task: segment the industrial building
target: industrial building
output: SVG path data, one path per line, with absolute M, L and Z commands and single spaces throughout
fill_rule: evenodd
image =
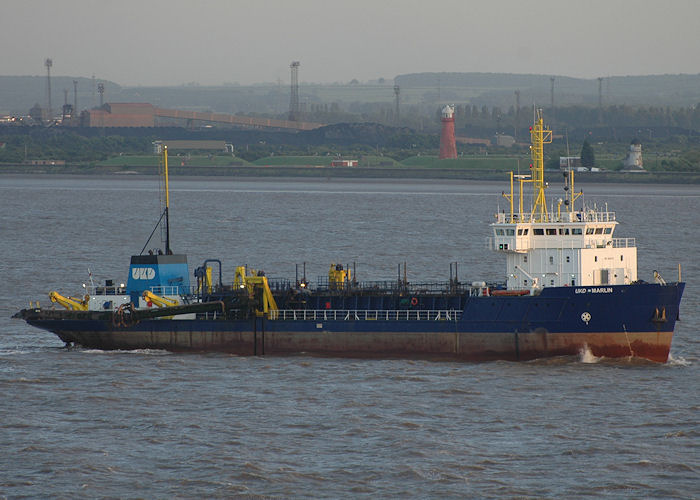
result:
M 350 159 L 351 160 L 339 159 L 335 159 L 337 160 L 332 160 L 331 165 L 331 166 L 336 167 L 357 167 L 359 163 L 358 160 Z
M 155 127 L 155 108 L 152 104 L 146 103 L 106 103 L 101 108 L 91 109 L 83 112 L 82 118 L 83 126 L 90 127 Z
M 311 130 L 323 126 L 323 124 L 317 123 L 239 116 L 230 114 L 192 111 L 158 108 L 149 103 L 105 103 L 102 107 L 86 110 L 81 115 L 81 122 L 84 127 L 152 127 L 159 126 L 161 121 L 179 122 L 188 126 L 198 122 L 203 123 L 214 123 L 253 128 L 268 128 L 302 130 Z

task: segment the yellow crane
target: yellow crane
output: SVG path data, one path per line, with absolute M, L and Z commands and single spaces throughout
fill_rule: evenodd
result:
M 262 290 L 262 311 L 258 310 L 257 312 L 261 317 L 262 315 L 269 316 L 271 312 L 273 314 L 279 309 L 270 289 L 268 281 L 263 272 L 258 272 L 252 269 L 247 271 L 245 266 L 238 266 L 235 272 L 234 283 L 234 287 L 243 289 L 247 289 L 250 298 L 254 300 L 257 289 Z
M 159 296 L 147 290 L 145 290 L 142 295 L 145 300 L 154 304 L 158 307 L 170 307 L 179 305 L 179 301 L 175 299 L 166 298 L 166 297 Z
M 87 311 L 89 302 L 89 295 L 85 295 L 82 300 L 78 298 L 72 297 L 67 297 L 63 296 L 55 291 L 49 292 L 49 297 L 52 302 L 57 303 L 62 306 L 68 310 Z

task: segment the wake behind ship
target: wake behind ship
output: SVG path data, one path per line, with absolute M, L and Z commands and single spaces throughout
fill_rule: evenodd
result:
M 552 138 L 539 113 L 531 132 L 532 175 L 510 177 L 510 191 L 504 194 L 510 209 L 496 214 L 488 245 L 506 258 L 505 280 L 460 282 L 455 271 L 445 283 L 414 283 L 399 275 L 395 281 L 357 282 L 351 270 L 332 263 L 327 278 L 312 286 L 304 276 L 286 280 L 268 279 L 263 272 L 237 266 L 232 279 L 224 280 L 222 261 L 209 258 L 190 275 L 186 256 L 173 254 L 170 248 L 167 148 L 163 151 L 165 206 L 159 224 L 165 224 L 165 251 L 132 256 L 127 285 L 90 286 L 88 294 L 79 299 L 51 292 L 50 299 L 60 307 L 43 308 L 31 305 L 14 315 L 37 327 L 54 333 L 66 343 L 101 349 L 164 349 L 174 351 L 214 351 L 245 355 L 277 355 L 304 354 L 372 358 L 415 358 L 481 361 L 498 359 L 523 360 L 563 355 L 576 355 L 586 348 L 599 357 L 638 357 L 660 362 L 667 361 L 685 283 L 667 283 L 655 272 L 652 284 L 637 279 L 637 250 L 634 238 L 616 238 L 616 213 L 583 206 L 574 208 L 581 193 L 574 193 L 574 172 L 564 173 L 564 198 L 548 210 L 545 193 L 543 146 Z M 532 196 L 526 211 L 524 192 L 527 184 L 532 184 Z

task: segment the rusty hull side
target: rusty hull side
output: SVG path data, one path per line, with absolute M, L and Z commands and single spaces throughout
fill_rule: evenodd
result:
M 547 333 L 535 331 L 531 333 L 518 333 L 518 342 L 519 360 L 528 360 L 552 356 L 577 354 L 587 348 L 596 357 L 616 358 L 635 357 L 648 359 L 652 361 L 664 363 L 668 360 L 672 340 L 673 332 L 624 332 L 606 333 L 602 332 L 582 333 Z
M 587 348 L 598 358 L 639 357 L 662 363 L 667 361 L 673 332 L 583 333 L 555 333 L 539 331 L 527 333 L 468 332 L 334 332 L 312 331 L 280 332 L 248 329 L 235 331 L 228 329 L 205 331 L 145 331 L 140 328 L 97 331 L 61 331 L 55 332 L 62 340 L 90 348 L 109 349 L 162 349 L 177 352 L 222 352 L 246 356 L 257 355 L 284 355 L 305 354 L 337 357 L 438 359 L 475 361 L 508 360 L 516 361 L 567 355 L 577 355 Z
M 623 357 L 639 357 L 662 363 L 668 360 L 673 332 L 583 333 L 554 333 L 534 332 L 530 333 L 462 332 L 420 332 L 404 333 L 389 332 L 327 333 L 309 332 L 305 333 L 265 333 L 264 338 L 264 348 L 258 338 L 258 354 L 264 349 L 264 354 L 292 354 L 301 352 L 341 357 L 368 357 L 377 358 L 388 357 L 450 359 L 470 361 L 508 360 L 517 361 L 568 355 L 578 355 L 587 348 L 596 357 L 618 358 Z

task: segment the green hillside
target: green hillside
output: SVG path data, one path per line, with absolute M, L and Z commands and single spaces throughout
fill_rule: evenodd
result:
M 173 155 L 169 157 L 169 166 L 211 167 L 240 166 L 249 165 L 249 163 L 242 159 L 229 156 L 215 156 L 201 155 L 179 156 Z M 156 155 L 124 155 L 113 157 L 104 161 L 97 163 L 98 166 L 113 167 L 127 167 L 131 166 L 146 167 L 158 167 L 160 163 L 160 158 Z
M 261 158 L 252 162 L 253 165 L 262 166 L 283 166 L 287 165 L 302 166 L 329 166 L 332 159 L 331 157 L 323 156 L 270 156 Z
M 269 156 L 256 160 L 251 164 L 261 166 L 320 166 L 329 167 L 335 158 L 334 156 L 326 155 L 327 156 L 315 155 L 313 156 Z M 396 166 L 400 164 L 393 159 L 386 156 L 361 155 L 357 156 L 345 156 L 342 158 L 347 160 L 352 159 L 358 161 L 358 166 L 367 167 L 379 166 L 386 167 Z

